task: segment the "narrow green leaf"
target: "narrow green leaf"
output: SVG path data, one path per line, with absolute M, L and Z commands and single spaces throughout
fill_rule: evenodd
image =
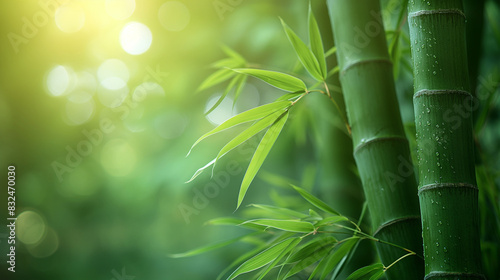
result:
M 343 216 L 333 216 L 325 218 L 324 219 L 318 222 L 315 226 L 322 226 L 331 225 L 344 221 L 348 221 L 348 218 L 347 218 Z
M 275 101 L 289 100 L 294 99 L 298 97 L 304 93 L 304 91 L 298 91 L 300 92 L 288 93 L 283 95 L 276 99 Z
M 250 75 L 259 79 L 277 88 L 285 91 L 294 92 L 303 91 L 307 90 L 306 86 L 304 82 L 298 78 L 284 73 L 273 71 L 256 69 L 244 68 L 239 68 L 237 69 L 233 69 L 234 72 Z
M 263 118 L 242 132 L 225 145 L 220 151 L 216 157 L 216 161 L 227 153 L 258 133 L 274 123 L 283 113 L 283 108 Z
M 229 119 L 212 130 L 200 137 L 193 145 L 188 153 L 188 156 L 192 149 L 200 142 L 204 139 L 214 134 L 237 125 L 248 122 L 260 119 L 279 110 L 283 109 L 291 105 L 291 101 L 279 101 L 257 107 L 241 113 Z
M 215 163 L 216 159 L 214 159 L 204 166 L 197 170 L 191 178 L 187 181 L 184 183 L 189 183 L 193 181 L 195 179 L 206 169 Z
M 380 263 L 376 263 L 365 267 L 363 267 L 357 270 L 350 275 L 348 277 L 346 280 L 355 280 L 370 279 L 370 278 L 374 273 L 378 273 L 384 269 L 384 265 Z
M 238 198 L 237 208 L 239 208 L 248 189 L 255 176 L 260 168 L 271 149 L 279 135 L 285 124 L 288 118 L 288 112 L 278 120 L 270 127 L 262 139 L 253 156 L 245 174 L 240 189 L 239 193 Z M 284 102 L 290 102 L 288 101 L 281 101 Z
M 237 84 L 240 79 L 241 81 L 241 76 L 237 76 L 233 78 L 226 88 L 224 92 L 219 98 L 215 104 L 204 114 L 207 115 L 209 114 L 219 106 L 231 90 Z
M 234 94 L 233 108 L 239 98 L 240 95 L 243 90 L 247 80 L 247 76 L 241 76 L 241 78 L 236 86 Z
M 197 91 L 201 91 L 216 85 L 225 81 L 229 79 L 235 75 L 234 71 L 233 71 L 229 69 L 221 69 L 212 74 L 204 80 L 197 90 Z
M 319 248 L 314 252 L 305 258 L 301 260 L 296 264 L 295 264 L 285 277 L 285 279 L 290 277 L 298 273 L 313 264 L 326 256 L 330 251 L 333 247 L 333 245 L 329 244 L 330 245 L 325 245 Z
M 268 245 L 264 245 L 253 249 L 241 255 L 237 258 L 219 274 L 216 280 L 221 280 L 224 276 L 225 275 L 235 267 L 251 257 L 265 249 Z
M 231 48 L 226 45 L 222 44 L 221 46 L 223 51 L 230 57 L 231 57 L 237 61 L 238 61 L 241 63 L 246 63 L 246 61 L 243 56 L 239 54 L 239 53 L 235 51 Z
M 275 206 L 259 204 L 251 204 L 249 206 L 258 208 L 269 212 L 278 214 L 290 217 L 300 218 L 300 219 L 308 217 L 309 216 L 300 212 L 285 208 Z
M 318 208 L 326 212 L 336 215 L 340 216 L 340 214 L 325 203 L 308 192 L 301 188 L 294 185 L 291 185 L 301 196 L 313 205 Z
M 267 219 L 257 219 L 255 220 L 251 220 L 244 223 L 250 223 L 270 227 L 285 231 L 292 232 L 299 232 L 306 233 L 313 232 L 315 228 L 312 224 L 307 222 L 296 220 L 287 220 Z
M 297 251 L 290 256 L 286 261 L 285 264 L 289 264 L 297 262 L 309 256 L 322 247 L 329 245 L 334 245 L 337 241 L 334 237 L 330 236 L 328 236 L 324 238 L 318 238 L 314 239 L 303 246 Z
M 313 13 L 311 3 L 309 6 L 309 39 L 312 52 L 318 62 L 321 75 L 324 81 L 326 78 L 327 72 L 326 59 L 325 61 L 324 49 L 320 31 L 316 20 Z
M 205 246 L 182 253 L 174 254 L 170 254 L 169 257 L 174 258 L 181 258 L 193 256 L 201 254 L 206 252 L 215 250 L 226 246 L 232 244 L 245 238 L 249 236 L 255 235 L 257 233 L 249 233 L 251 234 L 244 235 L 233 239 L 218 243 Z
M 277 258 L 283 250 L 287 248 L 287 247 L 298 238 L 289 238 L 277 244 L 276 244 L 269 248 L 256 255 L 239 266 L 227 279 L 231 280 L 242 274 L 250 272 L 260 268 L 271 262 Z
M 286 249 L 282 251 L 278 257 L 270 264 L 268 266 L 259 276 L 260 277 L 256 280 L 260 280 L 268 274 L 270 270 L 276 266 L 280 260 L 298 245 L 302 240 L 302 239 L 297 237 L 288 245 Z
M 221 218 L 217 218 L 210 220 L 205 223 L 207 225 L 232 225 L 241 226 L 241 227 L 259 231 L 263 231 L 267 228 L 266 226 L 256 225 L 258 224 L 245 223 L 246 221 L 242 219 L 233 218 L 227 217 L 223 217 Z
M 357 243 L 358 239 L 350 239 L 348 240 L 343 242 L 336 246 L 336 248 L 334 252 L 329 256 L 322 273 L 320 279 L 320 280 L 324 280 L 340 262 L 350 251 L 356 243 Z
M 311 50 L 305 44 L 285 22 L 281 19 L 282 24 L 286 34 L 296 53 L 299 59 L 303 65 L 310 74 L 314 78 L 318 81 L 323 81 L 319 64 Z
M 309 215 L 311 219 L 312 217 L 312 220 L 317 220 L 315 221 L 322 220 L 323 220 L 323 217 L 318 213 L 314 210 L 313 209 L 309 209 Z
M 244 62 L 242 65 L 242 62 L 231 57 L 232 58 L 227 58 L 219 60 L 211 64 L 211 67 L 216 68 L 233 68 L 242 67 L 244 66 Z
M 369 280 L 377 280 L 384 275 L 385 271 L 386 270 L 381 270 L 377 272 L 371 276 Z

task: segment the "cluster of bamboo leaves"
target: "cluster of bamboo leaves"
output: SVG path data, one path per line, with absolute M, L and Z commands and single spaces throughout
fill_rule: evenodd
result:
M 248 272 L 257 272 L 255 279 L 262 279 L 272 271 L 277 271 L 278 279 L 287 279 L 306 269 L 309 274 L 309 279 L 335 279 L 344 265 L 354 253 L 360 241 L 364 239 L 387 243 L 361 231 L 357 223 L 339 213 L 322 201 L 303 189 L 292 185 L 295 190 L 314 207 L 320 210 L 321 214 L 310 208 L 308 214 L 286 208 L 257 204 L 249 205 L 267 213 L 267 217 L 247 220 L 232 218 L 221 218 L 208 221 L 212 225 L 235 225 L 256 231 L 231 240 L 173 256 L 184 257 L 195 255 L 231 244 L 238 241 L 256 243 L 257 247 L 234 261 L 217 279 L 221 279 L 225 274 L 234 269 L 227 279 L 233 279 Z M 249 63 L 238 53 L 223 45 L 223 50 L 229 57 L 216 62 L 213 66 L 218 70 L 203 82 L 198 90 L 205 90 L 226 81 L 230 80 L 223 94 L 207 114 L 213 111 L 234 88 L 234 103 L 238 99 L 248 75 L 257 78 L 286 93 L 273 102 L 241 113 L 229 119 L 199 138 L 193 145 L 188 155 L 194 147 L 209 136 L 244 123 L 252 124 L 231 140 L 222 148 L 214 159 L 198 170 L 188 182 L 192 181 L 205 170 L 210 167 L 214 168 L 218 160 L 232 150 L 260 132 L 266 130 L 251 160 L 241 184 L 236 207 L 240 207 L 248 189 L 286 123 L 291 110 L 298 101 L 311 92 L 318 92 L 328 97 L 335 105 L 349 130 L 345 115 L 331 95 L 327 79 L 339 71 L 338 67 L 333 67 L 331 71 L 327 71 L 326 58 L 336 52 L 335 47 L 325 53 L 321 36 L 317 22 L 310 7 L 308 20 L 309 34 L 309 46 L 281 19 L 282 26 L 302 66 L 317 83 L 308 87 L 302 78 L 282 72 L 248 68 Z M 356 270 L 346 279 L 379 279 L 394 263 L 386 267 L 379 262 Z M 331 235 L 339 232 L 340 228 L 353 233 L 344 239 L 338 240 Z M 416 253 L 401 247 L 402 253 L 400 260 Z M 399 31 L 394 33 L 394 40 L 399 41 Z M 393 50 L 399 52 L 397 46 L 392 46 Z
M 193 145 L 188 155 L 195 146 L 208 137 L 224 130 L 246 123 L 253 123 L 249 127 L 227 143 L 213 160 L 198 170 L 188 182 L 192 181 L 205 170 L 210 167 L 214 168 L 218 160 L 232 150 L 265 129 L 266 131 L 251 160 L 241 184 L 236 208 L 239 208 L 248 189 L 286 123 L 291 109 L 303 97 L 311 92 L 319 92 L 328 96 L 336 104 L 332 97 L 326 79 L 338 71 L 338 67 L 333 68 L 330 72 L 327 72 L 326 57 L 335 53 L 335 48 L 325 53 L 318 25 L 314 15 L 310 11 L 309 16 L 309 48 L 282 19 L 284 30 L 300 61 L 311 77 L 318 82 L 309 88 L 303 80 L 290 74 L 274 71 L 250 68 L 244 68 L 248 63 L 242 56 L 224 45 L 223 49 L 229 57 L 216 62 L 214 66 L 219 69 L 202 83 L 199 90 L 204 90 L 231 79 L 226 89 L 214 106 L 208 110 L 207 114 L 213 111 L 234 87 L 234 102 L 236 102 L 246 81 L 246 76 L 252 76 L 265 82 L 272 86 L 286 92 L 274 102 L 257 107 L 234 116 L 199 138 Z M 324 90 L 318 88 L 319 84 Z
M 180 254 L 172 255 L 172 257 L 184 257 L 193 256 L 213 250 L 238 242 L 254 244 L 255 248 L 239 257 L 222 272 L 216 280 L 222 279 L 232 269 L 232 273 L 225 279 L 234 279 L 240 275 L 253 272 L 256 279 L 262 279 L 271 273 L 279 279 L 287 279 L 306 270 L 309 275 L 308 279 L 335 279 L 354 253 L 359 243 L 366 239 L 378 242 L 383 242 L 364 232 L 360 229 L 357 223 L 342 215 L 322 201 L 307 191 L 299 187 L 291 185 L 294 190 L 314 208 L 305 213 L 287 208 L 258 204 L 251 204 L 250 207 L 257 209 L 259 214 L 264 214 L 267 218 L 241 219 L 228 217 L 212 219 L 206 223 L 210 225 L 234 225 L 251 230 L 251 233 L 226 241 L 207 246 Z M 351 274 L 347 279 L 379 279 L 393 264 L 386 267 L 379 262 L 359 269 Z M 339 240 L 333 237 L 332 233 L 339 233 L 340 228 L 350 232 L 345 238 Z M 401 248 L 406 254 L 402 258 L 416 253 Z M 363 211 L 358 223 L 362 221 L 365 211 Z

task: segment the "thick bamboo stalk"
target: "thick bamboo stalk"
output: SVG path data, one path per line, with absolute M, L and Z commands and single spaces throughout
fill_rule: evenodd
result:
M 374 234 L 378 238 L 407 248 L 422 256 L 421 227 L 417 195 L 417 189 L 408 144 L 403 128 L 396 96 L 391 63 L 388 53 L 384 30 L 380 13 L 380 5 L 378 1 L 368 0 L 329 0 L 328 3 L 337 50 L 337 54 L 341 71 L 340 76 L 353 137 L 354 156 L 357 163 L 370 213 Z M 411 256 L 404 259 L 387 271 L 389 279 L 422 279 L 424 275 L 423 260 L 418 256 Z M 377 243 L 377 249 L 383 264 L 388 265 L 403 255 L 404 251 L 395 247 Z
M 414 67 L 415 90 L 414 101 L 419 162 L 419 195 L 422 217 L 426 279 L 482 279 L 479 237 L 478 189 L 476 184 L 472 132 L 472 113 L 466 50 L 465 31 L 465 18 L 461 0 L 420 1 L 415 0 L 409 2 L 409 21 Z

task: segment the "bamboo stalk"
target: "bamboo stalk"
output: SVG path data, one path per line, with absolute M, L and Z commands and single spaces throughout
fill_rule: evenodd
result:
M 379 1 L 361 0 L 329 0 L 328 5 L 335 39 L 338 50 L 337 54 L 341 71 L 340 78 L 344 93 L 349 120 L 351 126 L 354 149 L 354 156 L 357 163 L 370 213 L 374 234 L 378 238 L 407 248 L 422 256 L 421 225 L 420 221 L 417 194 L 417 188 L 408 145 L 403 128 L 396 96 L 391 63 L 388 52 L 380 11 Z M 422 279 L 424 275 L 423 262 L 420 256 L 410 256 L 398 262 L 386 272 L 389 279 Z M 383 264 L 389 265 L 406 253 L 402 250 L 385 244 L 377 243 L 377 249 Z
M 414 102 L 416 121 L 419 164 L 419 195 L 422 218 L 426 279 L 485 279 L 482 273 L 479 234 L 478 191 L 476 183 L 474 161 L 471 97 L 469 90 L 465 34 L 465 18 L 461 0 L 443 0 L 439 1 L 409 1 L 409 21 L 414 67 L 415 91 Z

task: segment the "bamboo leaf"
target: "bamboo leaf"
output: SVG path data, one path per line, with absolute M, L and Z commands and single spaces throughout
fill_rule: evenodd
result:
M 278 257 L 260 274 L 258 279 L 256 280 L 259 280 L 263 279 L 264 276 L 268 274 L 270 270 L 276 266 L 280 260 L 298 245 L 302 240 L 301 238 L 295 238 L 287 247 L 286 249 L 282 251 Z
M 318 62 L 321 75 L 323 80 L 326 80 L 327 70 L 323 44 L 318 24 L 312 10 L 311 3 L 309 6 L 309 39 L 312 52 Z
M 189 183 L 193 181 L 195 179 L 206 169 L 215 163 L 216 159 L 214 159 L 204 166 L 197 170 L 191 178 L 187 181 L 184 183 Z
M 216 161 L 227 153 L 258 133 L 267 127 L 273 124 L 283 113 L 283 109 L 275 112 L 263 118 L 242 132 L 225 145 L 220 151 L 216 157 Z
M 212 66 L 210 67 L 217 68 L 235 68 L 244 66 L 241 61 L 239 61 L 231 57 L 229 58 L 227 58 L 219 60 L 210 65 Z
M 244 68 L 233 69 L 235 72 L 249 75 L 257 78 L 277 88 L 285 91 L 294 92 L 303 91 L 307 90 L 305 83 L 300 79 L 290 75 L 284 73 L 273 71 L 256 69 Z
M 212 74 L 204 80 L 197 90 L 197 91 L 201 91 L 221 83 L 229 79 L 235 75 L 235 74 L 232 70 L 228 69 L 221 69 Z
M 348 218 L 347 218 L 343 216 L 332 216 L 330 217 L 324 218 L 324 219 L 318 222 L 315 226 L 319 227 L 320 226 L 332 225 L 343 221 L 348 221 Z
M 301 196 L 313 205 L 318 208 L 324 211 L 335 215 L 339 215 L 340 217 L 340 214 L 325 203 L 308 192 L 301 188 L 294 185 L 291 185 Z
M 266 226 L 256 225 L 258 224 L 245 223 L 245 220 L 234 218 L 230 218 L 225 217 L 221 218 L 217 218 L 210 220 L 205 223 L 207 225 L 232 225 L 241 226 L 241 227 L 259 231 L 263 231 L 267 228 Z
M 245 174 L 243 179 L 238 198 L 237 209 L 241 204 L 243 199 L 250 185 L 271 149 L 279 135 L 285 124 L 288 118 L 288 113 L 285 113 L 283 117 L 276 121 L 268 130 L 262 139 L 254 154 Z M 288 101 L 281 101 L 284 102 L 290 102 Z
M 301 218 L 305 218 L 309 216 L 300 212 L 285 208 L 274 206 L 259 204 L 252 204 L 248 206 L 250 206 L 254 207 L 273 213 L 279 214 L 290 217 Z
M 348 277 L 346 280 L 354 280 L 371 279 L 371 276 L 373 276 L 373 274 L 378 273 L 381 271 L 383 272 L 384 267 L 382 263 L 378 263 L 363 267 L 357 270 L 350 275 Z
M 298 232 L 307 233 L 312 232 L 315 230 L 314 226 L 310 223 L 302 221 L 296 220 L 286 220 L 266 219 L 257 219 L 255 220 L 251 220 L 244 223 L 250 223 L 270 227 L 285 231 L 292 232 Z
M 300 95 L 304 93 L 304 91 L 298 91 L 300 92 L 288 93 L 281 96 L 277 99 L 276 100 L 276 101 L 289 100 L 299 97 Z
M 297 262 L 311 255 L 312 254 L 320 248 L 327 245 L 332 245 L 338 241 L 332 236 L 328 236 L 324 238 L 319 238 L 315 239 L 301 247 L 298 251 L 294 253 L 286 260 L 285 264 L 289 264 Z
M 305 258 L 301 260 L 296 264 L 294 265 L 290 271 L 286 274 L 285 279 L 286 279 L 294 275 L 323 258 L 328 254 L 333 247 L 333 245 L 324 245 Z
M 216 280 L 221 280 L 225 274 L 231 270 L 235 267 L 251 257 L 265 249 L 267 245 L 263 245 L 253 249 L 241 255 L 228 266 L 219 274 Z
M 237 125 L 248 122 L 260 119 L 279 110 L 283 109 L 291 105 L 291 101 L 282 101 L 278 102 L 275 102 L 257 107 L 244 112 L 237 115 L 229 119 L 212 130 L 200 137 L 193 145 L 187 155 L 189 155 L 192 149 L 200 142 L 204 139 L 214 134 Z
M 289 238 L 261 252 L 245 262 L 234 271 L 227 279 L 231 280 L 242 274 L 250 272 L 260 268 L 271 262 L 277 258 L 283 250 L 284 250 L 293 242 L 298 238 Z
M 208 115 L 209 114 L 219 106 L 231 90 L 237 83 L 241 78 L 241 76 L 237 76 L 233 78 L 226 88 L 224 92 L 217 101 L 205 114 L 206 115 Z
M 318 81 L 323 81 L 319 64 L 312 52 L 306 45 L 284 21 L 280 19 L 286 34 L 296 53 L 299 59 L 303 65 L 310 74 L 314 78 Z
M 384 271 L 383 269 L 379 271 L 372 275 L 369 279 L 370 280 L 377 280 L 384 275 L 385 271 L 385 269 Z
M 242 92 L 247 80 L 247 76 L 240 76 L 243 78 L 241 78 L 236 86 L 234 94 L 233 108 L 234 106 L 239 98 L 239 97 L 241 93 Z
M 206 252 L 215 250 L 226 246 L 232 244 L 245 238 L 257 234 L 255 233 L 249 233 L 251 234 L 244 235 L 233 239 L 218 243 L 205 246 L 185 252 L 185 253 L 172 254 L 168 255 L 172 258 L 181 258 L 193 256 L 201 254 Z
M 353 238 L 343 242 L 336 246 L 337 247 L 335 251 L 329 256 L 322 273 L 320 279 L 320 280 L 324 280 L 327 276 L 340 262 L 350 251 L 357 242 L 358 240 Z
M 246 61 L 243 56 L 239 54 L 239 53 L 235 51 L 231 48 L 226 45 L 222 44 L 221 46 L 223 51 L 230 57 L 231 57 L 237 61 L 238 61 L 243 64 L 247 62 Z

